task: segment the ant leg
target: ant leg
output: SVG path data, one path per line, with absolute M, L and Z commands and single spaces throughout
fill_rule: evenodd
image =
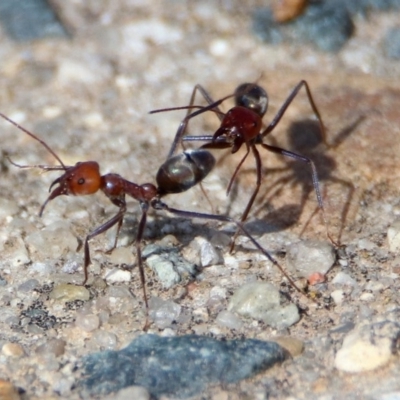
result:
M 116 248 L 118 240 L 121 227 L 123 222 L 123 218 L 121 218 L 118 222 L 117 227 L 117 231 L 115 237 L 113 246 L 108 250 L 107 249 L 106 254 L 109 254 Z
M 251 147 L 254 157 L 256 164 L 256 173 L 257 175 L 256 186 L 251 197 L 250 198 L 244 212 L 243 213 L 240 222 L 242 223 L 246 220 L 252 206 L 259 191 L 261 183 L 261 159 L 258 151 L 253 144 Z M 230 249 L 230 253 L 232 253 L 234 248 L 236 239 L 239 233 L 239 229 L 237 229 L 234 236 L 231 241 Z
M 84 246 L 84 280 L 81 285 L 85 285 L 88 279 L 88 267 L 91 263 L 91 260 L 89 248 L 89 241 L 96 236 L 106 231 L 112 227 L 116 224 L 120 224 L 126 211 L 126 207 L 127 206 L 123 205 L 115 216 L 87 235 L 85 239 Z
M 311 167 L 312 179 L 313 184 L 317 199 L 318 205 L 320 209 L 327 236 L 331 243 L 337 247 L 341 246 L 332 237 L 329 231 L 323 200 L 321 193 L 319 181 L 317 171 L 314 162 L 310 158 L 278 147 L 269 145 L 262 143 L 261 146 L 266 149 L 274 153 L 293 158 L 293 159 L 307 163 Z
M 187 112 L 185 118 L 181 122 L 179 126 L 172 144 L 169 152 L 167 158 L 170 158 L 174 154 L 179 143 L 183 142 L 182 138 L 184 137 L 190 119 L 193 117 L 210 110 L 215 111 L 219 119 L 222 120 L 222 115 L 223 115 L 218 106 L 223 102 L 221 101 L 215 102 L 204 88 L 204 87 L 199 84 L 196 84 L 192 92 L 189 105 L 187 107 Z M 199 91 L 208 104 L 209 106 L 205 107 L 201 107 L 199 110 L 191 114 L 190 115 L 190 111 L 195 107 L 194 102 L 197 91 Z
M 177 216 L 189 219 L 195 218 L 218 221 L 222 222 L 233 223 L 236 225 L 238 230 L 242 231 L 259 251 L 273 264 L 274 264 L 287 279 L 294 289 L 308 298 L 303 290 L 298 287 L 290 276 L 286 272 L 280 264 L 257 242 L 249 232 L 243 225 L 242 223 L 235 220 L 229 217 L 215 214 L 207 214 L 188 211 L 181 210 L 169 207 L 168 205 L 164 203 L 159 200 L 156 200 L 151 203 L 153 208 L 157 210 L 164 210 L 169 212 Z
M 321 135 L 324 143 L 326 145 L 329 147 L 329 145 L 326 140 L 326 133 L 321 116 L 314 101 L 308 84 L 306 80 L 301 80 L 295 87 L 289 95 L 273 119 L 269 125 L 265 129 L 261 134 L 261 137 L 264 137 L 272 131 L 276 126 L 279 122 L 289 106 L 296 96 L 302 87 L 304 86 L 306 91 L 309 102 L 313 111 L 319 122 Z
M 141 248 L 141 244 L 144 231 L 146 225 L 147 217 L 147 213 L 150 205 L 146 202 L 141 202 L 140 205 L 142 211 L 142 215 L 140 220 L 136 238 L 135 242 L 137 265 L 138 263 L 140 277 L 143 293 L 143 297 L 145 305 L 146 311 L 146 321 L 143 330 L 147 331 L 150 325 L 149 318 L 149 307 L 147 297 L 145 277 Z

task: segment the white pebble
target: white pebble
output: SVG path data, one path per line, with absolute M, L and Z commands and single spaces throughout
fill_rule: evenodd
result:
M 341 305 L 343 302 L 344 298 L 344 294 L 343 290 L 337 289 L 339 290 L 334 290 L 331 294 L 331 298 L 332 298 L 336 305 Z
M 217 315 L 216 319 L 216 323 L 222 327 L 226 327 L 230 329 L 234 329 L 239 330 L 243 325 L 242 321 L 233 313 L 229 311 L 222 311 Z
M 200 256 L 201 264 L 202 268 L 214 265 L 224 264 L 224 260 L 220 251 L 215 248 L 211 243 L 203 239 L 200 245 Z
M 333 265 L 335 263 L 336 257 L 333 247 L 329 243 L 313 240 L 304 240 L 290 245 L 287 251 L 287 268 L 294 274 L 296 274 L 301 277 L 307 278 L 314 273 L 318 272 L 325 275 Z
M 111 332 L 100 330 L 98 330 L 93 333 L 92 339 L 95 344 L 99 347 L 106 350 L 112 350 L 116 348 L 117 346 L 117 338 L 115 334 Z
M 383 322 L 361 326 L 356 328 L 346 336 L 343 342 L 342 348 L 337 352 L 334 363 L 336 368 L 342 371 L 355 373 L 359 372 L 370 371 L 383 366 L 389 362 L 392 356 L 392 351 L 395 342 L 396 342 L 400 332 L 400 326 L 397 322 L 383 321 Z
M 105 271 L 104 278 L 109 284 L 117 283 L 128 282 L 131 280 L 131 272 L 126 270 L 123 270 L 119 268 L 114 268 L 110 270 L 109 269 Z
M 399 252 L 400 248 L 400 220 L 396 220 L 388 229 L 387 234 L 389 249 L 391 252 L 395 252 L 395 253 Z
M 25 353 L 23 348 L 20 344 L 16 343 L 6 342 L 2 347 L 2 351 L 3 355 L 10 357 L 20 357 L 24 355 Z
M 93 314 L 85 314 L 77 313 L 75 324 L 76 326 L 84 331 L 89 332 L 93 331 L 99 328 L 100 324 L 100 320 L 98 316 Z
M 342 286 L 356 286 L 357 284 L 357 282 L 349 275 L 341 271 L 336 274 L 337 275 L 333 278 L 332 283 L 334 284 Z
M 370 302 L 374 300 L 374 295 L 373 293 L 365 292 L 361 294 L 360 299 L 362 301 L 366 302 Z
M 154 322 L 157 327 L 161 329 L 164 329 L 170 326 L 173 322 L 177 320 L 181 312 L 181 306 L 169 300 L 165 301 L 159 298 L 154 297 L 149 300 L 149 316 Z

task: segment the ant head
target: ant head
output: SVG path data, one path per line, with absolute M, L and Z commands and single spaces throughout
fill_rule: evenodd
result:
M 63 195 L 74 195 L 76 196 L 93 194 L 99 190 L 101 186 L 101 177 L 98 162 L 89 161 L 87 162 L 78 162 L 75 166 L 66 168 L 65 173 L 54 181 L 51 185 L 49 189 L 51 191 L 54 185 L 59 184 L 51 193 L 41 208 L 39 215 L 41 216 L 47 203 L 56 197 Z
M 236 88 L 234 96 L 235 96 L 235 102 L 237 106 L 241 106 L 252 110 L 256 113 L 261 117 L 264 116 L 268 108 L 268 96 L 266 92 L 263 88 L 256 84 L 250 83 L 242 84 Z

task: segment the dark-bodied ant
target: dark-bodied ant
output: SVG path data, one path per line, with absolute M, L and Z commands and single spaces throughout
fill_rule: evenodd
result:
M 236 153 L 244 144 L 246 152 L 234 171 L 227 188 L 228 195 L 235 179 L 241 167 L 250 153 L 252 152 L 256 167 L 256 185 L 250 198 L 242 214 L 240 222 L 246 221 L 260 188 L 262 177 L 262 162 L 257 145 L 273 153 L 288 157 L 310 165 L 312 181 L 328 238 L 333 244 L 337 245 L 330 235 L 326 218 L 316 167 L 310 158 L 282 148 L 264 143 L 264 138 L 273 131 L 302 87 L 305 88 L 310 105 L 318 121 L 323 142 L 326 144 L 326 137 L 322 119 L 314 101 L 308 83 L 303 79 L 294 88 L 267 127 L 263 128 L 262 120 L 268 109 L 268 94 L 260 85 L 253 83 L 245 83 L 237 87 L 234 93 L 219 100 L 214 101 L 206 90 L 200 85 L 195 86 L 188 106 L 168 108 L 150 111 L 154 113 L 174 110 L 187 109 L 187 114 L 180 124 L 169 153 L 172 157 L 180 143 L 193 141 L 208 142 L 200 147 L 204 149 L 225 149 L 230 148 L 232 154 Z M 220 126 L 213 135 L 203 135 L 195 136 L 185 135 L 190 120 L 195 117 L 207 111 L 213 111 L 221 121 Z M 224 101 L 233 96 L 235 101 L 235 106 L 226 113 L 222 112 L 219 107 Z M 194 105 L 195 97 L 198 90 L 207 102 L 207 106 Z M 230 251 L 233 252 L 237 231 L 231 243 Z M 199 110 L 191 112 L 194 108 Z
M 53 155 L 60 165 L 56 166 L 37 165 L 31 166 L 18 165 L 10 160 L 12 164 L 20 168 L 39 168 L 46 171 L 63 171 L 62 175 L 53 181 L 50 187 L 50 194 L 39 210 L 39 217 L 43 214 L 46 205 L 52 200 L 61 195 L 70 195 L 79 196 L 93 194 L 101 190 L 106 196 L 119 210 L 113 217 L 89 233 L 84 240 L 84 285 L 88 279 L 88 268 L 91 262 L 89 247 L 89 241 L 96 236 L 116 225 L 117 229 L 113 250 L 116 246 L 119 233 L 126 210 L 126 196 L 130 196 L 139 202 L 142 212 L 135 241 L 137 263 L 139 270 L 146 310 L 148 310 L 148 305 L 142 256 L 141 251 L 141 244 L 149 209 L 162 210 L 183 218 L 195 218 L 232 223 L 248 238 L 259 251 L 278 268 L 296 290 L 303 293 L 275 259 L 259 244 L 241 223 L 227 216 L 194 212 L 177 209 L 170 207 L 160 199 L 167 194 L 175 194 L 184 192 L 201 182 L 208 175 L 215 165 L 215 159 L 211 153 L 204 149 L 190 150 L 168 158 L 158 170 L 156 177 L 157 186 L 151 183 L 140 185 L 129 181 L 117 174 L 109 173 L 101 176 L 98 162 L 93 161 L 79 162 L 74 166 L 66 166 L 55 152 L 41 139 L 0 112 L 0 116 L 39 142 Z

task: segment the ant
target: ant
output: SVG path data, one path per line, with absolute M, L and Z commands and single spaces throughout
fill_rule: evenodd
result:
M 206 149 L 231 149 L 231 154 L 235 153 L 244 145 L 247 151 L 237 166 L 231 178 L 227 188 L 227 194 L 230 193 L 233 183 L 241 167 L 251 151 L 255 160 L 256 172 L 256 185 L 241 217 L 240 222 L 245 222 L 252 207 L 260 188 L 262 176 L 262 162 L 257 146 L 274 153 L 308 164 L 311 170 L 312 181 L 328 238 L 333 244 L 337 245 L 329 233 L 317 170 L 313 161 L 309 157 L 272 145 L 264 143 L 264 138 L 274 130 L 290 105 L 301 89 L 305 88 L 310 105 L 318 121 L 322 140 L 326 144 L 326 135 L 321 116 L 313 98 L 307 81 L 302 80 L 292 90 L 268 126 L 263 128 L 262 120 L 268 109 L 268 94 L 262 87 L 254 83 L 245 83 L 238 86 L 234 93 L 214 101 L 204 87 L 198 84 L 194 87 L 188 106 L 160 109 L 151 111 L 150 113 L 187 109 L 186 115 L 180 124 L 169 152 L 169 157 L 174 154 L 179 143 L 195 141 L 208 142 L 200 147 Z M 213 111 L 220 120 L 220 126 L 213 135 L 203 135 L 195 136 L 185 135 L 188 124 L 191 119 L 207 111 Z M 236 105 L 226 113 L 222 112 L 219 107 L 224 101 L 233 96 Z M 197 91 L 201 94 L 208 104 L 207 106 L 193 105 Z M 234 250 L 235 241 L 238 234 L 238 229 L 231 242 L 230 252 Z M 199 110 L 190 113 L 194 108 Z
M 148 304 L 141 247 L 144 230 L 146 226 L 147 215 L 150 208 L 159 211 L 165 211 L 175 216 L 191 219 L 195 218 L 236 224 L 237 229 L 241 231 L 263 255 L 278 268 L 296 290 L 304 294 L 276 260 L 255 240 L 242 223 L 226 216 L 188 211 L 172 208 L 160 199 L 166 195 L 182 193 L 203 181 L 215 165 L 215 158 L 210 152 L 204 149 L 189 150 L 174 156 L 169 157 L 160 167 L 156 175 L 156 185 L 149 183 L 139 185 L 113 173 L 101 175 L 99 164 L 95 161 L 78 162 L 73 166 L 66 166 L 55 152 L 40 138 L 0 112 L 1 117 L 43 145 L 60 165 L 53 166 L 41 165 L 26 166 L 17 164 L 10 160 L 12 164 L 19 168 L 39 168 L 45 171 L 63 171 L 62 175 L 53 181 L 49 189 L 50 194 L 40 208 L 39 217 L 43 214 L 45 208 L 50 201 L 61 195 L 72 196 L 90 195 L 100 191 L 118 208 L 118 212 L 110 219 L 89 233 L 84 240 L 84 280 L 81 285 L 85 285 L 88 279 L 88 268 L 91 263 L 89 241 L 116 225 L 117 229 L 115 240 L 110 252 L 116 247 L 119 233 L 127 209 L 126 202 L 126 196 L 130 196 L 139 202 L 141 214 L 135 241 L 137 265 L 138 265 L 145 306 L 148 315 Z M 147 321 L 144 329 L 147 329 L 148 325 Z

